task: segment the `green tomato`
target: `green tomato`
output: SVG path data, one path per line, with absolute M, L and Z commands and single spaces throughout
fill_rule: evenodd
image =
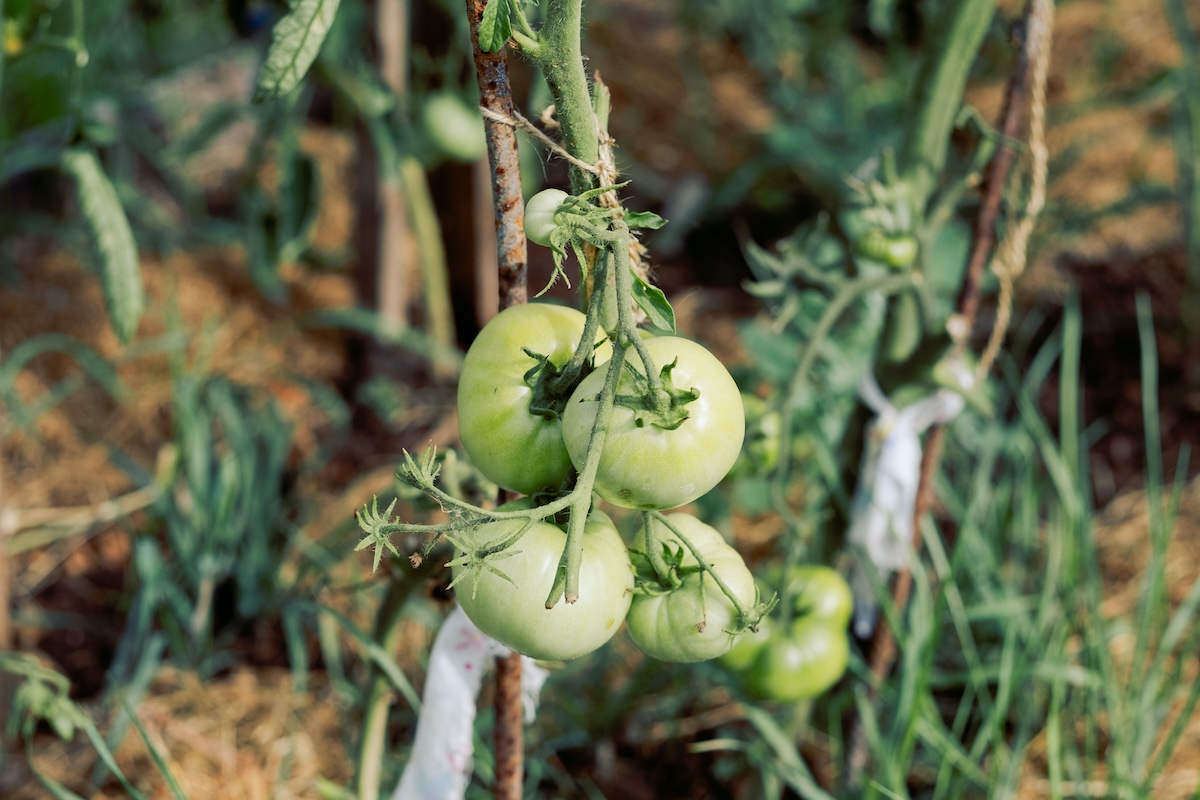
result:
M 707 572 L 691 571 L 684 575 L 682 585 L 668 593 L 656 595 L 642 594 L 635 596 L 627 618 L 630 637 L 643 652 L 657 659 L 675 662 L 694 662 L 717 658 L 730 650 L 738 636 L 730 632 L 738 625 L 738 610 Z M 689 540 L 745 607 L 750 608 L 756 603 L 757 593 L 753 577 L 741 557 L 714 528 L 687 514 L 676 513 L 668 516 L 669 521 Z M 675 548 L 683 548 L 682 568 L 697 567 L 698 562 L 689 550 L 660 522 L 653 523 L 657 538 Z
M 606 643 L 618 630 L 630 606 L 635 577 L 628 552 L 610 517 L 594 509 L 585 524 L 578 600 L 570 605 L 562 600 L 549 610 L 545 606 L 567 538 L 562 528 L 545 521 L 535 523 L 512 546 L 493 557 L 486 563 L 504 574 L 505 578 L 484 567 L 474 576 L 461 574 L 468 567 L 455 566 L 456 596 L 465 613 L 480 630 L 516 652 L 540 660 L 568 660 L 587 655 Z M 489 522 L 468 535 L 476 546 L 503 538 L 520 530 L 523 520 Z
M 773 470 L 778 463 L 780 453 L 781 415 L 777 410 L 771 409 L 767 403 L 756 395 L 743 393 L 742 398 L 746 414 L 746 428 L 742 450 L 732 471 L 735 476 L 742 477 L 765 474 Z
M 751 693 L 761 698 L 789 702 L 816 697 L 837 683 L 845 671 L 849 658 L 849 645 L 845 630 L 833 626 L 820 619 L 803 618 L 793 623 L 786 635 L 773 635 L 758 654 L 745 677 L 747 687 Z
M 470 162 L 481 158 L 488 151 L 482 116 L 477 110 L 466 103 L 458 94 L 451 92 L 442 92 L 429 97 L 422 108 L 422 122 L 425 131 L 430 140 L 441 153 L 457 160 Z
M 788 572 L 788 581 L 794 609 L 799 618 L 820 620 L 840 630 L 844 630 L 848 624 L 853 608 L 853 597 L 851 588 L 839 572 L 827 566 L 815 564 L 793 566 Z
M 894 364 L 904 364 L 916 353 L 924 335 L 924 319 L 915 291 L 902 291 L 889 302 L 883 334 L 882 355 L 887 362 Z
M 530 411 L 536 379 L 526 374 L 539 363 L 523 349 L 548 357 L 554 366 L 561 367 L 573 354 L 583 332 L 585 316 L 568 307 L 533 303 L 514 306 L 502 311 L 481 330 L 465 356 L 457 393 L 458 418 L 461 441 L 472 461 L 488 479 L 502 487 L 521 494 L 531 494 L 540 490 L 558 490 L 572 465 L 563 440 L 561 419 L 554 410 Z
M 526 204 L 524 219 L 524 228 L 528 240 L 542 246 L 550 246 L 551 236 L 557 225 L 553 217 L 555 213 L 568 197 L 568 193 L 559 189 L 550 188 L 542 190 L 531 197 Z
M 697 390 L 700 397 L 686 404 L 687 417 L 674 429 L 665 429 L 645 420 L 643 412 L 618 404 L 612 409 L 594 489 L 604 500 L 622 507 L 645 510 L 674 508 L 692 501 L 709 491 L 727 474 L 739 455 L 745 431 L 745 415 L 738 387 L 723 365 L 704 346 L 680 337 L 662 336 L 644 341 L 657 368 L 676 362 L 670 377 L 677 388 Z M 602 365 L 580 383 L 568 402 L 563 415 L 563 436 L 571 459 L 577 469 L 583 469 L 598 407 L 598 398 L 606 378 L 607 366 Z M 618 385 L 618 395 L 629 396 L 637 390 L 629 369 L 641 374 L 644 368 L 634 349 L 626 354 L 626 367 Z
M 919 248 L 916 238 L 909 234 L 890 234 L 875 227 L 854 241 L 856 251 L 866 257 L 896 269 L 903 269 L 911 266 L 916 259 Z

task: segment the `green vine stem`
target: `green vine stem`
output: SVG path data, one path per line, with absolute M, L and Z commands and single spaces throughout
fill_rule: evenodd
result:
M 797 527 L 799 519 L 786 498 L 791 464 L 790 444 L 797 399 L 809 379 L 809 375 L 825 341 L 840 318 L 855 300 L 874 292 L 889 296 L 914 286 L 917 279 L 915 275 L 890 275 L 860 279 L 843 285 L 826 306 L 822 316 L 806 344 L 799 363 L 793 374 L 783 404 L 778 435 L 780 454 L 771 488 L 773 503 L 790 527 Z M 787 604 L 784 597 L 785 613 Z
M 696 561 L 699 567 L 710 576 L 735 608 L 738 614 L 738 628 L 758 623 L 753 617 L 753 610 L 746 607 L 721 577 L 704 558 L 702 554 L 682 532 L 670 522 L 668 518 L 661 511 L 650 512 L 654 519 L 666 527 L 688 550 Z
M 599 141 L 587 76 L 584 68 L 581 47 L 582 21 L 582 0 L 549 0 L 546 6 L 544 25 L 537 34 L 537 47 L 533 50 L 525 49 L 526 54 L 533 58 L 546 80 L 555 101 L 556 117 L 561 128 L 562 144 L 571 155 L 588 164 L 595 164 L 599 159 Z M 593 175 L 572 165 L 569 172 L 572 194 L 577 195 L 595 187 Z
M 937 31 L 929 51 L 933 56 L 924 61 L 914 81 L 915 93 L 913 98 L 914 122 L 907 129 L 907 137 L 901 150 L 902 166 L 909 184 L 914 209 L 923 225 L 925 208 L 944 170 L 951 133 L 962 102 L 963 93 L 974 61 L 994 14 L 997 0 L 964 0 L 953 5 L 952 15 Z
M 642 512 L 642 529 L 643 545 L 647 558 L 660 582 L 665 587 L 671 587 L 678 586 L 680 582 L 679 578 L 666 562 L 663 555 L 660 541 L 655 537 L 651 523 L 654 518 L 651 512 Z

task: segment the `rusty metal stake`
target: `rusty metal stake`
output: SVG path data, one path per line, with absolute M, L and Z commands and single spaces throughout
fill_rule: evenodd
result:
M 485 126 L 496 229 L 499 306 L 501 310 L 527 301 L 527 245 L 523 227 L 524 205 L 520 182 L 520 172 L 515 130 L 511 127 L 485 118 Z M 494 796 L 498 800 L 520 800 L 523 792 L 523 712 L 521 700 L 521 655 L 514 653 L 496 660 L 494 743 L 496 764 Z M 486 0 L 467 0 L 466 5 L 470 26 L 474 60 L 481 106 L 506 118 L 511 118 L 513 110 L 512 95 L 508 77 L 506 47 L 495 53 L 485 53 L 479 48 L 478 32 Z

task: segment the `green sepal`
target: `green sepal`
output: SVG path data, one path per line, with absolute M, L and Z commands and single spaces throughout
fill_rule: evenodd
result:
M 677 363 L 677 359 L 661 368 L 659 377 L 662 391 L 669 397 L 666 409 L 657 408 L 651 395 L 649 382 L 631 361 L 627 360 L 624 365 L 627 376 L 632 379 L 634 391 L 628 394 L 617 393 L 614 404 L 634 410 L 634 423 L 637 428 L 644 428 L 648 423 L 663 430 L 676 430 L 688 419 L 689 413 L 686 406 L 701 395 L 695 388 L 680 389 L 675 386 L 671 374 Z
M 667 568 L 666 574 L 660 574 L 655 568 L 652 560 L 644 551 L 631 549 L 630 556 L 635 572 L 635 594 L 654 597 L 668 594 L 682 586 L 682 575 L 697 568 L 690 569 L 682 567 L 684 556 L 684 547 L 673 547 L 666 541 L 660 543 L 663 562 Z
M 568 399 L 580 381 L 592 371 L 591 359 L 585 362 L 577 377 L 569 387 L 556 386 L 562 373 L 559 365 L 555 365 L 548 357 L 526 348 L 522 348 L 524 353 L 537 362 L 524 374 L 523 381 L 534 391 L 529 404 L 529 413 L 550 420 L 560 420 Z

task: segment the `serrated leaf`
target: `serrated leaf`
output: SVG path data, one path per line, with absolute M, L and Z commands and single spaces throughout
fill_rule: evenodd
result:
M 106 305 L 113 328 L 122 342 L 128 342 L 136 331 L 145 301 L 135 242 L 129 223 L 116 191 L 92 150 L 70 149 L 63 154 L 63 167 L 75 179 L 80 210 L 100 257 L 101 278 Z
M 279 20 L 272 32 L 272 41 L 254 93 L 254 102 L 261 102 L 286 94 L 298 85 L 316 58 L 322 44 L 334 21 L 340 0 L 297 0 L 289 13 Z
M 495 53 L 502 49 L 512 35 L 511 20 L 510 0 L 488 0 L 482 16 L 478 31 L 478 39 L 481 50 L 490 53 Z
M 654 327 L 674 333 L 676 329 L 676 319 L 673 309 L 662 290 L 648 283 L 640 276 L 635 273 L 632 289 L 633 298 L 638 306 L 647 316 L 650 322 Z
M 656 230 L 661 228 L 666 225 L 668 221 L 660 216 L 652 212 L 630 212 L 626 211 L 623 218 L 627 226 L 631 229 L 647 229 Z

